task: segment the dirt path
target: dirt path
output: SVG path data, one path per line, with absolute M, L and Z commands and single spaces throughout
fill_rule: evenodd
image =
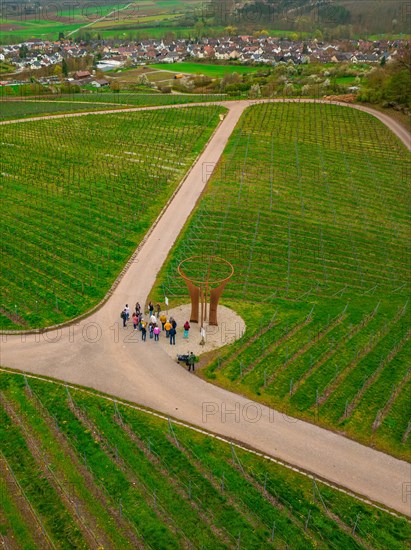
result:
M 409 490 L 411 475 L 411 468 L 409 464 L 359 444 L 342 436 L 299 420 L 293 419 L 266 407 L 203 381 L 182 368 L 159 347 L 149 341 L 143 343 L 130 326 L 124 330 L 120 325 L 119 313 L 126 303 L 145 302 L 157 274 L 207 182 L 238 120 L 246 107 L 256 102 L 222 102 L 229 110 L 202 154 L 189 172 L 171 203 L 154 226 L 110 298 L 100 310 L 78 324 L 37 335 L 3 335 L 0 339 L 2 365 L 47 376 L 93 388 L 140 404 L 242 443 L 333 483 L 404 514 L 411 515 Z M 393 120 L 388 126 L 405 142 L 410 150 L 409 138 Z M 372 112 L 379 118 L 386 124 L 384 115 Z M 79 113 L 63 116 L 85 116 Z M 180 324 L 185 320 L 177 319 Z

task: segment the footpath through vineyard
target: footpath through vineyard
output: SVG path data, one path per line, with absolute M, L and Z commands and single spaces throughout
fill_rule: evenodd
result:
M 190 171 L 174 198 L 152 228 L 110 299 L 99 311 L 77 324 L 41 334 L 21 335 L 1 335 L 1 365 L 8 367 L 49 376 L 96 389 L 142 405 L 242 443 L 263 453 L 299 468 L 403 514 L 410 515 L 410 465 L 339 435 L 305 422 L 288 417 L 264 406 L 205 382 L 183 369 L 158 346 L 143 343 L 135 337 L 131 326 L 124 330 L 119 325 L 119 312 L 125 303 L 137 300 L 144 303 L 170 250 L 201 194 L 239 118 L 250 102 L 222 102 L 229 110 L 202 154 Z M 390 127 L 411 151 L 408 133 L 383 115 L 376 113 L 377 117 Z

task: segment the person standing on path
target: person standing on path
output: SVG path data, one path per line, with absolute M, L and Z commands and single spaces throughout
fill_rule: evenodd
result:
M 157 318 L 159 318 L 161 311 L 161 307 L 160 303 L 157 303 L 156 306 L 156 314 Z
M 187 320 L 183 326 L 184 329 L 183 338 L 188 339 L 190 327 L 188 320 Z
M 126 309 L 124 308 L 121 313 L 120 316 L 122 318 L 123 322 L 123 327 L 124 329 L 127 325 L 126 326 L 127 316 Z
M 139 323 L 138 316 L 135 312 L 134 312 L 132 316 L 133 327 L 135 331 L 136 329 L 137 331 L 138 321 Z
M 196 359 L 194 354 L 192 353 L 194 352 L 190 352 L 190 354 L 188 358 L 188 369 L 189 373 L 192 369 L 193 373 L 195 369 L 195 361 Z
M 175 345 L 176 328 L 175 330 L 175 328 L 171 326 L 169 333 L 170 345 Z
M 173 328 L 171 323 L 169 320 L 165 323 L 164 328 L 166 331 L 166 337 L 169 337 L 169 332 L 171 328 Z
M 138 316 L 139 316 L 141 309 L 141 307 L 138 301 L 135 306 L 135 311 L 137 315 Z
M 144 323 L 142 323 L 141 329 L 142 341 L 146 342 L 146 332 L 147 334 L 146 324 Z
M 126 304 L 125 307 L 126 316 L 126 320 L 128 321 L 130 316 L 130 310 L 128 304 Z
M 157 320 L 156 316 L 154 314 L 152 316 L 151 314 L 149 321 L 151 322 L 149 323 L 156 324 Z
M 154 336 L 154 341 L 159 341 L 160 328 L 156 325 L 155 325 L 153 330 Z
M 162 325 L 162 329 L 164 332 L 165 328 L 165 324 L 167 320 L 167 318 L 165 314 L 163 313 L 160 317 L 159 319 Z
M 149 300 L 148 307 L 148 313 L 150 317 L 153 315 L 154 311 L 154 306 L 152 302 L 150 301 Z

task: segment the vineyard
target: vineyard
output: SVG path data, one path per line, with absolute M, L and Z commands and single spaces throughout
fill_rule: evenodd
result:
M 195 95 L 173 94 L 151 94 L 98 92 L 86 94 L 62 94 L 53 96 L 47 95 L 38 97 L 34 99 L 23 98 L 10 100 L 4 99 L 0 101 L 0 120 L 7 120 L 58 113 L 68 113 L 80 111 L 115 109 L 131 106 L 133 107 L 156 106 L 211 102 L 215 102 L 225 99 L 225 95 L 209 95 L 201 94 Z
M 26 100 L 0 101 L 0 121 L 17 119 L 35 116 L 39 116 L 64 113 L 69 113 L 83 111 L 91 111 L 107 109 L 111 109 L 115 110 L 124 106 L 111 103 L 103 104 L 99 102 L 94 103 L 90 102 L 75 102 L 68 99 L 65 101 Z
M 151 224 L 211 135 L 225 109 L 215 106 L 193 107 L 186 108 L 51 119 L 5 125 L 1 127 L 2 156 L 1 160 L 2 244 L 1 284 L 3 289 L 0 311 L 1 328 L 26 328 L 51 325 L 71 318 L 95 305 L 102 299 Z
M 411 389 L 409 275 L 409 203 L 410 159 L 406 149 L 384 125 L 366 113 L 333 105 L 266 103 L 251 107 L 243 115 L 229 142 L 201 203 L 172 251 L 156 285 L 157 297 L 168 296 L 176 304 L 187 300 L 187 291 L 182 280 L 174 276 L 178 263 L 191 255 L 220 255 L 235 266 L 235 274 L 223 294 L 223 302 L 237 310 L 245 319 L 247 330 L 243 338 L 213 358 L 209 358 L 202 375 L 218 384 L 296 416 L 310 420 L 402 457 L 410 456 L 411 408 L 409 397 Z
M 73 387 L 3 371 L 0 376 L 0 488 L 2 499 L 0 514 L 0 543 L 7 548 L 168 548 L 291 548 L 406 549 L 410 536 L 410 524 L 405 520 L 371 507 L 312 478 L 301 475 L 239 448 L 116 401 Z

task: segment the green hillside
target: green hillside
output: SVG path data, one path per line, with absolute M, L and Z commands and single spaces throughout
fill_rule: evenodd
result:
M 0 194 L 3 212 L 0 227 L 2 235 L 2 268 L 0 278 L 3 290 L 0 308 L 0 328 L 27 328 L 51 325 L 74 317 L 100 302 L 171 195 L 211 135 L 225 109 L 211 106 L 87 116 L 31 121 L 1 126 L 2 166 Z
M 0 542 L 7 548 L 150 548 L 158 550 L 176 548 L 291 548 L 406 549 L 411 533 L 407 521 L 367 505 L 316 480 L 306 477 L 237 447 L 98 394 L 46 380 L 11 373 L 3 370 L 0 375 L 0 488 L 2 499 L 0 514 Z
M 156 286 L 158 300 L 165 294 L 176 304 L 188 300 L 184 280 L 175 276 L 178 262 L 193 255 L 219 255 L 232 263 L 236 272 L 223 294 L 223 302 L 238 311 L 246 322 L 247 330 L 243 338 L 208 362 L 203 374 L 207 379 L 287 412 L 344 432 L 355 438 L 401 456 L 410 456 L 411 409 L 409 399 L 411 373 L 408 360 L 410 344 L 409 263 L 409 187 L 410 155 L 399 141 L 383 124 L 367 113 L 339 106 L 303 103 L 266 103 L 250 107 L 242 116 L 213 175 L 202 201 L 170 254 Z M 205 274 L 199 271 L 190 274 L 199 281 Z M 207 270 L 207 260 L 201 268 Z

